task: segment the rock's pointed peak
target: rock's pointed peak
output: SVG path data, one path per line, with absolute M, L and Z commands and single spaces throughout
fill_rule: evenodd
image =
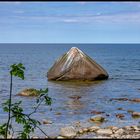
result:
M 90 80 L 107 79 L 108 77 L 108 73 L 98 64 L 87 55 L 81 51 L 81 50 L 76 47 L 72 47 L 70 50 L 61 57 L 54 64 L 50 69 L 47 74 L 48 79 L 51 80 Z
M 77 55 L 78 54 L 80 54 L 80 56 L 83 56 L 84 54 L 81 50 L 76 47 L 72 47 L 67 53 L 69 56 L 73 56 L 73 57 Z

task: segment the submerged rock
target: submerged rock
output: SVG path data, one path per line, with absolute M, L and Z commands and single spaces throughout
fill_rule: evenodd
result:
M 105 118 L 101 116 L 92 116 L 90 119 L 90 121 L 95 122 L 104 122 L 105 120 Z
M 133 118 L 140 118 L 140 112 L 133 112 L 132 115 Z
M 133 98 L 135 99 L 130 99 L 130 101 L 135 102 L 140 102 L 140 98 Z
M 120 114 L 116 114 L 116 117 L 121 119 L 125 117 L 125 116 L 126 115 L 122 114 L 118 113 Z
M 50 120 L 43 120 L 43 124 L 51 124 L 54 123 Z
M 100 80 L 107 79 L 109 75 L 108 74 L 103 68 L 88 56 L 82 52 L 82 51 L 75 47 L 72 47 L 71 49 L 55 62 L 53 66 L 50 69 L 47 74 L 48 80 L 55 80 L 59 81 L 72 80 L 80 80 L 84 81 L 87 80 L 91 81 L 96 80 Z
M 41 93 L 36 89 L 32 88 L 27 88 L 29 89 L 25 89 L 23 90 L 19 93 L 16 95 L 23 96 L 37 96 Z

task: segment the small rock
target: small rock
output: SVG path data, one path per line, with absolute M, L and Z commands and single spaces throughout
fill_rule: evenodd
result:
M 125 117 L 124 114 L 116 114 L 116 117 L 121 119 Z
M 121 128 L 119 129 L 114 133 L 116 134 L 120 134 L 120 135 L 124 133 L 124 130 Z
M 88 128 L 83 128 L 83 130 L 82 128 L 83 132 L 87 132 L 88 130 Z
M 32 88 L 28 88 L 21 91 L 21 92 L 16 95 L 23 96 L 36 96 L 40 95 L 40 94 L 39 90 Z
M 8 134 L 7 138 L 9 139 L 13 139 L 15 137 L 11 137 L 13 136 Z
M 129 131 L 133 129 L 132 128 L 131 126 L 125 126 L 124 129 Z
M 105 120 L 105 118 L 101 116 L 92 116 L 90 119 L 91 121 L 96 122 L 104 122 Z
M 90 132 L 92 132 L 96 131 L 100 129 L 100 127 L 96 126 L 92 126 L 88 128 Z
M 117 138 L 118 139 L 120 135 L 118 134 L 114 134 L 110 136 L 112 137 L 110 138 Z
M 108 114 L 106 114 L 106 116 L 111 116 Z
M 78 132 L 78 133 L 83 134 L 84 133 L 83 129 L 80 129 Z
M 127 110 L 128 113 L 133 113 L 135 111 L 128 109 L 130 110 Z
M 56 112 L 55 115 L 61 115 L 63 113 L 59 112 Z
M 132 115 L 133 118 L 139 118 L 140 116 L 140 112 L 133 112 Z
M 135 99 L 131 99 L 128 101 L 136 102 L 140 102 L 140 98 L 133 98 Z
M 94 139 L 110 139 L 110 137 L 104 136 L 95 136 Z
M 76 100 L 77 100 L 81 98 L 81 96 L 75 95 L 71 96 L 68 97 Z
M 119 128 L 115 126 L 109 126 L 105 128 L 113 130 L 118 130 Z
M 34 136 L 33 135 L 32 139 L 38 139 L 40 137 Z
M 139 126 L 132 125 L 134 126 L 131 126 L 135 131 L 140 130 L 138 127 Z
M 61 128 L 60 132 L 61 136 L 68 137 L 66 138 L 71 138 L 75 137 L 77 133 L 76 129 L 72 126 L 68 126 L 68 127 Z
M 96 131 L 97 134 L 104 135 L 111 135 L 112 134 L 112 130 L 108 129 L 100 129 Z
M 106 113 L 102 111 L 98 111 L 94 110 L 89 113 L 93 114 L 97 114 L 95 115 L 99 114 Z
M 58 136 L 57 139 L 66 139 L 64 137 L 60 136 Z
M 125 110 L 121 107 L 120 107 L 118 108 L 116 109 L 118 110 Z
M 110 99 L 110 101 L 115 100 L 122 101 L 126 101 L 130 99 L 127 98 L 114 98 Z
M 43 124 L 51 124 L 54 123 L 50 120 L 43 120 Z
M 80 127 L 81 125 L 80 121 L 76 121 L 75 124 L 76 127 Z

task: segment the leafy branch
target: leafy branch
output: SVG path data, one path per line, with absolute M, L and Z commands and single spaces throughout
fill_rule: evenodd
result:
M 21 124 L 23 127 L 23 131 L 19 131 L 18 135 L 18 139 L 19 138 L 25 139 L 30 138 L 30 133 L 35 131 L 34 130 L 37 128 L 45 135 L 47 136 L 45 132 L 39 127 L 41 124 L 39 121 L 31 118 L 31 115 L 37 112 L 37 110 L 44 100 L 46 105 L 51 105 L 52 101 L 52 100 L 48 95 L 48 88 L 47 88 L 44 90 L 41 89 L 36 91 L 39 93 L 38 97 L 36 101 L 37 105 L 36 106 L 32 112 L 28 114 L 25 114 L 22 107 L 21 108 L 22 101 L 17 102 L 13 103 L 12 102 L 12 95 L 13 79 L 13 75 L 14 77 L 18 77 L 23 80 L 24 80 L 24 72 L 25 68 L 22 63 L 18 63 L 20 64 L 14 64 L 10 66 L 11 70 L 10 71 L 10 93 L 9 98 L 6 102 L 2 104 L 4 112 L 8 112 L 8 118 L 7 123 L 0 125 L 0 135 L 1 135 L 6 139 L 9 137 L 7 136 L 12 134 L 13 137 L 14 133 L 14 129 L 12 125 L 12 119 L 15 119 L 15 121 L 17 124 Z

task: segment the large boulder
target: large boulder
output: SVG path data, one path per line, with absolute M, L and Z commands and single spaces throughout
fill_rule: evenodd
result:
M 82 52 L 82 51 L 75 47 L 72 47 L 70 50 L 57 60 L 54 64 L 50 69 L 47 74 L 48 80 L 64 81 L 67 80 L 87 80 L 91 81 L 96 80 L 100 80 L 107 79 L 108 77 L 108 73 L 98 64 L 87 55 Z

